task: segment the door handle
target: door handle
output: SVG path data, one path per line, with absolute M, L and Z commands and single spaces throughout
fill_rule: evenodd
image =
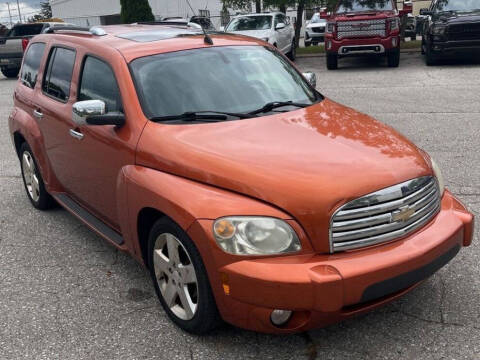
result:
M 75 129 L 70 129 L 69 132 L 71 136 L 79 140 L 82 140 L 84 136 L 85 135 L 80 132 L 73 130 Z
M 34 116 L 39 119 L 43 118 L 43 113 L 37 110 L 34 110 L 33 113 Z

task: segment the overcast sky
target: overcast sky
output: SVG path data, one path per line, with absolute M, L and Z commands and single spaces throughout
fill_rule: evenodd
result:
M 24 15 L 27 18 L 38 13 L 38 9 L 40 9 L 40 4 L 41 0 L 20 0 L 20 11 L 23 19 Z M 8 12 L 7 1 L 0 0 L 0 23 L 5 24 L 9 22 L 9 14 Z M 18 15 L 17 4 L 16 0 L 10 0 L 10 9 L 12 17 L 12 20 L 15 24 L 18 20 Z

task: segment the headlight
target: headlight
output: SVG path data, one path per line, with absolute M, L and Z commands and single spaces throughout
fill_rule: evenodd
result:
M 390 20 L 389 18 L 390 27 L 390 31 L 395 31 L 399 29 L 399 19 L 397 18 L 391 18 Z
M 437 179 L 440 190 L 440 195 L 442 196 L 444 192 L 445 188 L 444 181 L 442 173 L 440 169 L 434 160 L 431 157 L 431 162 L 433 171 L 435 176 Z
M 213 228 L 214 236 L 219 246 L 226 252 L 237 255 L 260 255 L 281 254 L 295 252 L 301 250 L 301 244 L 294 230 L 285 222 L 276 218 L 262 217 L 236 216 L 234 217 L 226 217 L 215 220 Z
M 335 28 L 336 24 L 334 23 L 328 23 L 326 28 L 326 32 L 329 33 L 333 33 L 335 32 Z
M 445 31 L 445 26 L 434 26 L 432 29 L 432 34 L 435 35 L 444 35 Z
M 264 41 L 267 42 L 269 41 L 269 38 L 267 37 L 265 38 L 260 39 Z

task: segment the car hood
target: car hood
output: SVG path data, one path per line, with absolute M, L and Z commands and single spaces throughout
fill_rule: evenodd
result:
M 326 99 L 316 105 L 290 112 L 260 118 L 207 124 L 171 125 L 148 122 L 138 145 L 137 158 L 138 164 L 246 195 L 274 205 L 299 222 L 308 235 L 317 251 L 329 252 L 328 235 L 330 218 L 336 208 L 348 201 L 380 189 L 414 178 L 433 173 L 421 151 L 405 138 L 389 127 L 367 116 Z M 252 214 L 224 214 L 229 215 L 256 215 Z
M 267 30 L 254 30 L 242 31 L 238 31 L 228 32 L 230 33 L 243 35 L 253 37 L 262 39 L 263 38 L 269 37 L 271 30 L 269 29 Z
M 436 16 L 435 20 L 446 23 L 451 24 L 458 24 L 465 23 L 480 22 L 480 11 L 472 11 L 474 12 L 460 13 L 442 13 Z
M 310 23 L 305 27 L 310 28 L 326 27 L 327 23 L 326 21 L 324 22 Z

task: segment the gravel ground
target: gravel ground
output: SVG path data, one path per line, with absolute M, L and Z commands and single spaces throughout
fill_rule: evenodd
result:
M 170 323 L 158 304 L 147 273 L 133 260 L 112 248 L 61 208 L 47 212 L 38 212 L 31 207 L 24 192 L 20 176 L 20 169 L 8 135 L 7 118 L 12 105 L 12 93 L 16 82 L 0 78 L 0 176 L 0 359 L 251 359 L 480 359 L 480 267 L 479 232 L 477 227 L 473 246 L 462 250 L 452 262 L 415 290 L 401 299 L 369 314 L 327 328 L 289 336 L 272 336 L 245 331 L 226 325 L 211 335 L 198 337 L 185 334 Z M 302 70 L 314 70 L 318 77 L 318 89 L 328 97 L 374 116 L 402 132 L 431 154 L 443 168 L 447 186 L 478 216 L 480 211 L 480 63 L 446 64 L 436 67 L 426 67 L 419 54 L 403 54 L 399 69 L 389 69 L 382 63 L 369 60 L 341 60 L 339 71 L 326 72 L 324 58 L 299 59 L 297 63 Z

